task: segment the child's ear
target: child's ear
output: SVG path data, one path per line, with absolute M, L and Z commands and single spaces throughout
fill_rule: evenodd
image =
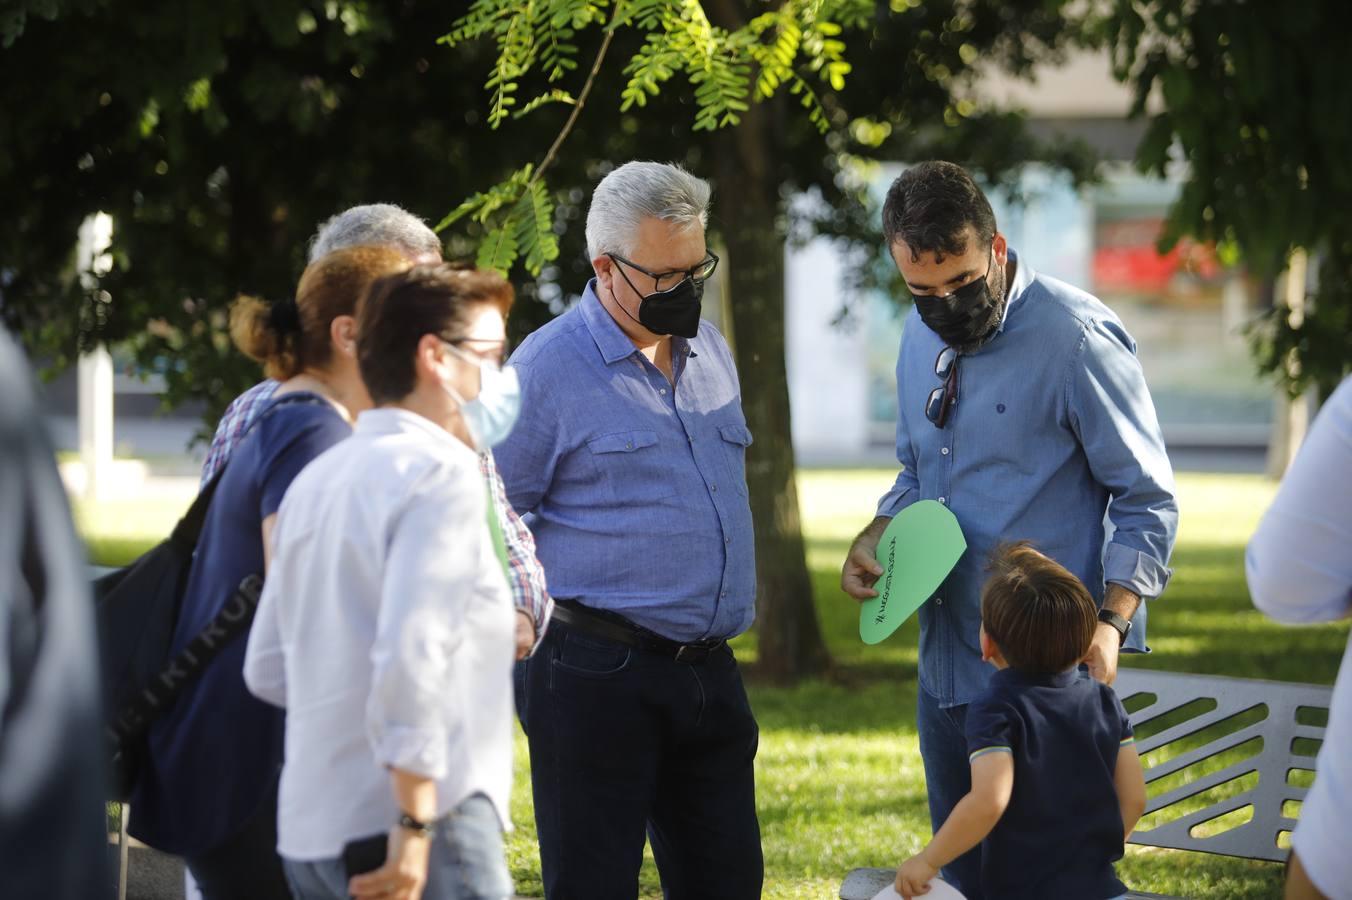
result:
M 983 624 L 979 631 L 979 640 L 982 660 L 986 662 L 995 662 L 1000 652 L 998 646 L 985 630 Z

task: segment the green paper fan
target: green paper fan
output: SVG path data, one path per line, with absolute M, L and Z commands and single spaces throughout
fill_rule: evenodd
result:
M 876 556 L 883 571 L 874 587 L 880 594 L 860 605 L 860 636 L 865 643 L 876 644 L 886 639 L 932 596 L 957 563 L 967 546 L 956 518 L 947 507 L 932 499 L 915 503 L 901 511 L 886 528 L 878 545 Z

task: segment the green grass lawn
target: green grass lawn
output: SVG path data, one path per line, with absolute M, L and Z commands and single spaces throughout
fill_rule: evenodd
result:
M 168 536 L 190 503 L 192 498 L 185 498 L 180 501 L 157 499 L 151 501 L 124 499 L 96 502 L 76 499 L 72 505 L 76 526 L 85 539 L 91 563 L 103 566 L 118 566 L 126 563 Z
M 786 689 L 753 683 L 748 687 L 762 730 L 756 782 L 766 861 L 765 898 L 833 898 L 843 875 L 855 866 L 889 866 L 921 848 L 931 835 L 914 721 L 916 697 L 916 623 L 909 623 L 884 643 L 870 648 L 857 639 L 857 605 L 838 591 L 838 565 L 853 534 L 871 517 L 873 505 L 894 474 L 883 470 L 821 470 L 801 473 L 800 494 L 817 607 L 836 668 L 831 677 Z M 1186 474 L 1179 478 L 1181 529 L 1169 591 L 1150 610 L 1150 657 L 1132 657 L 1131 664 L 1174 670 L 1332 684 L 1348 636 L 1347 624 L 1291 629 L 1270 622 L 1251 608 L 1243 576 L 1243 546 L 1273 494 L 1275 485 L 1259 477 Z M 1135 889 L 1215 900 L 1277 896 L 1281 879 L 1280 866 L 1130 846 L 1118 873 Z M 101 563 L 114 564 L 167 532 L 181 508 L 125 504 L 118 507 L 80 507 L 76 515 Z M 520 893 L 539 896 L 540 888 L 524 737 L 517 735 L 517 781 L 512 810 L 517 827 L 508 840 L 509 861 Z M 644 898 L 661 896 L 651 859 L 641 875 Z M 739 655 L 751 660 L 755 656 L 754 634 L 738 640 Z

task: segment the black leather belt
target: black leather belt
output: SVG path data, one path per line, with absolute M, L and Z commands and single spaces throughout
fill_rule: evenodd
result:
M 669 639 L 629 622 L 619 615 L 590 610 L 574 601 L 556 601 L 550 621 L 582 633 L 611 640 L 682 662 L 695 664 L 705 662 L 713 652 L 727 646 L 725 639 L 712 639 L 683 643 Z

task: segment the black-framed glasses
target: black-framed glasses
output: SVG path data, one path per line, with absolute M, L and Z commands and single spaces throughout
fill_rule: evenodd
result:
M 710 251 L 704 260 L 689 269 L 679 269 L 662 272 L 653 272 L 617 254 L 609 253 L 605 254 L 614 261 L 623 264 L 653 279 L 653 293 L 668 290 L 687 278 L 691 279 L 695 284 L 701 284 L 709 279 L 717 268 L 719 257 Z M 663 281 L 668 281 L 664 288 Z
M 944 429 L 953 405 L 957 402 L 958 388 L 957 374 L 959 353 L 951 347 L 945 347 L 936 358 L 935 373 L 944 382 L 930 393 L 925 405 L 925 417 L 939 429 Z

